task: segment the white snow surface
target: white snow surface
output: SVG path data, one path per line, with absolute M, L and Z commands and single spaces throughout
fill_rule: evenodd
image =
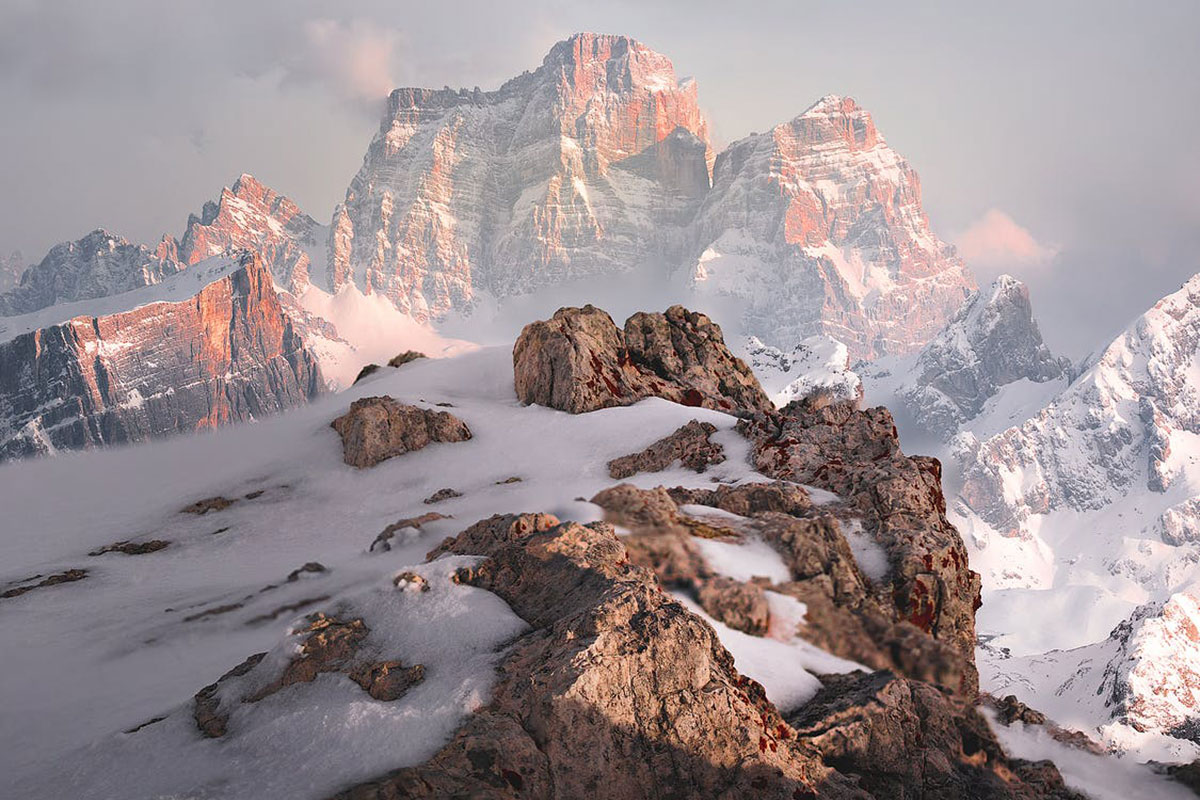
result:
M 493 513 L 540 511 L 583 522 L 600 519 L 600 508 L 578 500 L 612 484 L 604 469 L 609 459 L 642 449 L 694 417 L 714 424 L 730 458 L 701 475 L 679 468 L 630 478 L 637 486 L 712 486 L 712 481 L 766 480 L 748 467 L 749 443 L 733 431 L 734 417 L 651 398 L 634 406 L 576 415 L 518 404 L 512 386 L 511 350 L 505 346 L 410 363 L 400 370 L 382 370 L 347 391 L 256 423 L 131 447 L 69 454 L 0 466 L 0 507 L 5 508 L 0 586 L 78 566 L 90 570 L 87 578 L 0 602 L 0 661 L 0 771 L 20 798 L 107 797 L 120 782 L 122 796 L 318 797 L 368 774 L 421 761 L 445 741 L 469 710 L 487 699 L 495 648 L 520 625 L 497 598 L 472 589 L 443 587 L 417 598 L 390 588 L 396 571 L 423 563 L 424 554 L 446 537 Z M 192 695 L 256 651 L 281 659 L 296 643 L 285 635 L 300 615 L 344 605 L 382 622 L 368 626 L 407 659 L 427 663 L 427 681 L 396 704 L 379 703 L 337 674 L 285 690 L 235 714 L 221 741 L 201 740 L 190 717 Z M 360 471 L 342 463 L 340 439 L 328 424 L 358 397 L 383 394 L 421 405 L 449 402 L 475 434 L 467 443 L 437 444 Z M 820 658 L 800 644 L 763 640 L 734 653 L 739 669 L 764 675 L 771 654 Z M 397 533 L 390 553 L 368 553 L 368 547 L 385 525 L 432 509 L 453 517 Z M 167 539 L 167 549 L 140 556 L 86 554 L 108 543 L 149 538 Z M 216 494 L 239 499 L 228 509 L 199 516 L 179 512 L 185 505 Z M 329 570 L 289 584 L 284 576 L 310 560 Z M 430 508 L 422 500 L 444 486 L 464 494 Z M 784 703 L 799 702 L 806 690 L 785 682 L 776 692 Z M 257 622 L 283 605 L 328 595 L 327 599 Z M 241 602 L 235 610 L 186 621 L 186 617 Z M 132 734 L 121 733 L 165 713 L 167 719 Z M 431 575 L 449 566 L 438 562 L 417 568 Z M 216 771 L 219 763 L 240 765 L 235 775 Z M 412 605 L 414 617 L 389 613 Z M 304 740 L 317 727 L 319 744 Z M 515 474 L 522 482 L 497 484 Z

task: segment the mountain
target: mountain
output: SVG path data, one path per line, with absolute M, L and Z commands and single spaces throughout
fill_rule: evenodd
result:
M 492 91 L 401 89 L 393 92 L 380 128 L 330 227 L 330 286 L 334 290 L 350 283 L 389 298 L 399 309 L 423 320 L 584 280 L 621 276 L 646 282 L 641 294 L 662 293 L 664 306 L 695 294 L 698 303 L 714 309 L 732 299 L 745 313 L 733 320 L 744 332 L 787 351 L 809 335 L 828 335 L 846 344 L 853 359 L 915 351 L 941 328 L 974 286 L 962 260 L 931 232 L 920 202 L 920 182 L 908 163 L 887 146 L 868 113 L 849 99 L 826 97 L 790 122 L 733 144 L 713 161 L 694 81 L 678 78 L 669 59 L 628 37 L 579 34 L 554 46 L 541 65 Z
M 211 256 L 246 250 L 257 252 L 278 283 L 297 296 L 311 283 L 324 284 L 324 241 L 327 235 L 326 229 L 300 210 L 293 201 L 261 183 L 250 174 L 243 174 L 229 187 L 223 188 L 218 200 L 206 202 L 200 215 L 190 215 L 184 235 L 177 246 L 178 259 L 188 266 Z
M 1168 761 L 1189 761 L 1200 755 L 1200 710 L 1196 704 L 1200 681 L 1196 666 L 1200 661 L 1200 606 L 1194 594 L 1180 593 L 1138 607 L 1102 641 L 1076 648 L 1015 657 L 984 649 L 980 662 L 982 678 L 996 692 L 1015 692 L 1042 703 L 1041 709 L 1081 730 L 1101 730 L 1104 740 L 1118 749 L 1138 751 L 1140 757 Z
M 26 643 L 7 653 L 0 732 L 12 745 L 0 753 L 13 792 L 24 798 L 167 796 L 181 792 L 230 798 L 683 796 L 821 797 L 839 800 L 904 797 L 1080 800 L 1076 790 L 1120 770 L 1143 794 L 1175 800 L 1185 791 L 1136 764 L 1115 765 L 1047 738 L 1037 726 L 992 724 L 974 705 L 973 616 L 978 585 L 943 511 L 936 462 L 906 457 L 884 409 L 856 410 L 844 404 L 741 416 L 653 397 L 627 406 L 615 376 L 690 402 L 687 388 L 713 401 L 762 405 L 762 389 L 721 385 L 730 368 L 746 377 L 720 338 L 718 327 L 695 313 L 636 314 L 622 333 L 597 309 L 567 309 L 530 325 L 522 348 L 493 347 L 452 359 L 420 359 L 261 425 L 4 468 L 0 639 Z M 517 374 L 551 399 L 592 398 L 591 412 L 522 405 Z M 453 427 L 471 434 L 435 442 L 406 435 L 453 415 Z M 792 474 L 801 469 L 815 485 L 769 478 L 754 465 Z M 691 436 L 688 466 L 660 457 Z M 633 464 L 627 483 L 611 477 L 611 463 Z M 349 456 L 366 447 L 385 457 L 373 464 Z M 47 519 L 38 499 L 53 495 L 56 513 Z M 631 337 L 640 356 L 632 364 L 621 357 Z
M 130 310 L 99 316 L 80 316 L 22 334 L 0 344 L 0 458 L 141 441 L 150 438 L 248 420 L 303 403 L 324 389 L 319 368 L 279 302 L 271 277 L 259 257 L 248 256 L 241 260 L 220 257 L 201 263 L 126 301 L 135 305 Z M 201 281 L 197 294 L 186 296 L 193 279 Z M 160 299 L 173 293 L 185 295 L 177 299 Z
M 1189 280 L 1179 291 L 1159 301 L 1101 353 L 1092 366 L 1033 418 L 980 443 L 967 467 L 963 497 L 970 509 L 999 530 L 1019 534 L 1031 517 L 1063 509 L 1084 512 L 1100 510 L 1131 493 L 1172 497 L 1172 485 L 1189 486 L 1197 476 L 1193 461 L 1198 449 L 1193 439 L 1200 434 L 1200 382 L 1192 369 L 1200 336 L 1200 275 Z
M 791 121 L 733 143 L 716 158 L 712 186 L 690 234 L 693 260 L 689 268 L 693 286 L 701 293 L 735 298 L 744 304 L 744 329 L 771 345 L 783 347 L 815 334 L 825 334 L 845 343 L 854 359 L 909 353 L 920 348 L 942 328 L 975 286 L 962 260 L 931 232 L 922 207 L 919 178 L 909 164 L 886 144 L 869 114 L 849 98 L 826 96 Z
M 156 284 L 183 268 L 175 258 L 173 243 L 166 239 L 157 250 L 131 243 L 119 236 L 97 229 L 81 239 L 56 245 L 39 263 L 26 270 L 18 284 L 0 296 L 0 316 L 26 314 L 61 303 L 105 297 Z
M 850 367 L 849 351 L 845 345 L 827 336 L 817 335 L 801 341 L 788 352 L 765 344 L 755 337 L 749 337 L 746 346 L 746 359 L 775 405 L 782 407 L 795 400 L 799 400 L 819 394 L 827 401 L 859 401 L 863 395 L 862 381 Z
M 382 124 L 331 225 L 331 290 L 353 283 L 363 291 L 384 294 L 401 310 L 421 320 L 472 307 L 481 293 L 501 298 L 580 278 L 617 275 L 659 262 L 678 246 L 680 233 L 708 188 L 707 126 L 698 108 L 695 82 L 677 78 L 670 60 L 628 37 L 580 34 L 554 45 L 539 68 L 511 80 L 495 91 L 400 89 L 392 92 Z
M 950 512 L 972 546 L 973 562 L 984 576 L 985 592 L 979 625 L 993 664 L 982 671 L 995 674 L 1027 703 L 1050 708 L 1060 696 L 1083 697 L 1094 691 L 1105 702 L 1081 705 L 1076 725 L 1100 734 L 1112 747 L 1137 749 L 1145 758 L 1162 747 L 1175 756 L 1190 752 L 1200 712 L 1190 697 L 1200 697 L 1200 678 L 1194 673 L 1195 597 L 1200 588 L 1200 468 L 1200 379 L 1195 367 L 1200 336 L 1200 274 L 1148 310 L 1097 355 L 1072 383 L 1022 413 L 1023 422 L 988 433 L 967 431 L 954 441 L 963 476 Z M 1030 624 L 1013 626 L 1014 618 Z
M 962 431 L 979 432 L 1010 426 L 1011 415 L 1025 413 L 1032 402 L 1063 389 L 1072 369 L 1068 360 L 1054 357 L 1043 341 L 1032 310 L 1028 288 L 1010 275 L 1001 275 L 987 288 L 973 293 L 947 323 L 915 356 L 882 359 L 862 369 L 875 400 L 902 408 L 920 428 L 946 442 Z

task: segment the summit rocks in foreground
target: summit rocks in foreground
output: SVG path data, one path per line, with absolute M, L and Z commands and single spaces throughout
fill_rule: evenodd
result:
M 884 674 L 850 680 L 854 692 L 847 694 L 835 679 L 828 694 L 789 722 L 767 698 L 760 685 L 740 674 L 711 626 L 660 591 L 651 571 L 634 565 L 610 524 L 563 523 L 546 514 L 496 516 L 478 523 L 429 554 L 482 556 L 478 565 L 459 570 L 454 580 L 498 594 L 532 628 L 507 651 L 489 704 L 472 716 L 449 744 L 423 765 L 403 769 L 337 794 L 337 800 L 377 800 L 402 797 L 572 798 L 592 795 L 617 798 L 661 796 L 861 799 L 915 795 L 926 798 L 1074 798 L 1052 766 L 1009 760 L 976 713 L 960 710 L 935 688 Z
M 370 467 L 392 457 L 421 449 L 434 442 L 459 442 L 469 440 L 472 435 L 467 425 L 450 413 L 399 403 L 390 396 L 363 398 L 355 401 L 348 412 L 330 423 L 342 438 L 344 462 L 360 468 Z
M 631 404 L 652 395 L 683 404 L 733 412 L 766 411 L 774 407 L 747 366 L 726 348 L 720 328 L 706 316 L 675 305 L 662 314 L 640 312 L 630 317 L 620 331 L 606 312 L 589 305 L 582 308 L 562 308 L 549 320 L 527 325 L 514 347 L 515 386 L 519 400 L 575 413 Z

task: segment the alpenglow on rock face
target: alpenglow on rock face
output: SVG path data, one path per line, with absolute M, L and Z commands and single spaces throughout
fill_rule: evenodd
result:
M 354 283 L 364 290 L 384 294 L 402 310 L 422 319 L 470 306 L 480 290 L 501 297 L 572 279 L 625 272 L 668 253 L 708 188 L 707 127 L 697 105 L 695 83 L 677 79 L 670 60 L 628 37 L 580 34 L 554 46 L 538 69 L 514 78 L 495 91 L 397 89 L 390 96 L 387 114 L 334 218 L 330 239 L 331 289 Z
M 318 367 L 282 309 L 271 278 L 259 258 L 247 257 L 239 269 L 208 285 L 187 301 L 150 303 L 130 311 L 97 317 L 81 317 L 23 334 L 0 345 L 0 458 L 131 442 L 245 420 L 304 403 L 323 387 Z
M 201 215 L 190 215 L 186 231 L 178 246 L 178 259 L 188 266 L 209 257 L 241 250 L 252 250 L 258 253 L 279 284 L 299 295 L 313 278 L 317 283 L 324 283 L 323 267 L 324 261 L 319 244 L 325 235 L 325 229 L 301 210 L 287 197 L 276 192 L 248 174 L 242 174 L 231 187 L 223 188 L 218 201 L 205 203 Z M 310 252 L 319 254 L 316 265 Z
M 975 284 L 961 259 L 931 231 L 922 208 L 919 178 L 907 162 L 886 144 L 868 113 L 848 98 L 827 96 L 791 121 L 733 143 L 716 158 L 712 187 L 689 236 L 694 258 L 689 267 L 695 288 L 745 301 L 745 330 L 772 346 L 785 347 L 815 334 L 826 334 L 848 345 L 854 359 L 912 352 L 929 340 L 959 307 Z
M 1062 377 L 1070 367 L 1068 360 L 1053 357 L 1044 343 L 1032 313 L 1028 289 L 1024 284 L 1008 275 L 1001 275 L 988 289 L 977 292 L 950 321 L 945 329 L 924 347 L 915 363 L 916 381 L 899 392 L 918 421 L 929 430 L 947 438 L 955 433 L 961 423 L 978 415 L 986 402 L 1004 386 L 1023 379 L 1041 383 Z

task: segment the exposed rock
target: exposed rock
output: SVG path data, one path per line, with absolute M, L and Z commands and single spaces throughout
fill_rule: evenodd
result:
M 188 266 L 211 256 L 239 250 L 250 250 L 259 254 L 280 285 L 297 295 L 303 292 L 313 278 L 318 285 L 324 286 L 323 264 L 314 265 L 309 255 L 325 235 L 324 228 L 297 207 L 295 203 L 247 174 L 243 174 L 228 188 L 223 188 L 218 200 L 205 203 L 200 215 L 190 215 L 185 233 L 178 245 L 178 258 Z M 316 275 L 311 275 L 315 266 L 319 267 Z
M 227 731 L 229 713 L 222 711 L 220 701 L 217 695 L 220 684 L 232 678 L 239 677 L 248 673 L 263 660 L 267 653 L 263 652 L 249 656 L 246 660 L 221 676 L 218 681 L 201 689 L 194 697 L 193 717 L 201 733 L 208 738 L 218 738 L 224 736 Z
M 219 616 L 243 608 L 245 604 L 244 602 L 234 602 L 213 607 L 184 617 L 182 622 L 190 622 L 215 616 Z
M 188 513 L 198 515 L 202 515 L 206 514 L 210 511 L 223 511 L 238 501 L 220 496 L 215 496 L 210 498 L 206 498 L 195 502 L 182 509 L 180 513 Z
M 1053 357 L 1044 343 L 1032 312 L 1028 287 L 1010 276 L 1002 275 L 987 289 L 975 293 L 951 319 L 945 328 L 922 349 L 912 369 L 918 376 L 898 393 L 922 427 L 948 440 L 963 423 L 976 417 L 984 409 L 984 404 L 1004 386 L 1020 380 L 1042 383 L 1062 377 L 1069 372 L 1069 360 Z
M 370 363 L 363 366 L 355 378 L 352 384 L 356 384 L 360 382 L 364 379 L 378 372 L 381 368 L 378 364 Z
M 417 351 L 409 350 L 395 356 L 389 360 L 388 365 L 390 367 L 396 368 L 413 361 L 428 358 L 425 354 Z
M 656 472 L 664 470 L 677 461 L 684 467 L 701 473 L 711 464 L 722 463 L 725 459 L 724 451 L 720 444 L 711 442 L 709 437 L 718 430 L 710 423 L 692 420 L 668 436 L 653 443 L 641 452 L 615 459 L 607 464 L 611 478 L 620 479 L 629 477 L 639 472 Z
M 330 595 L 318 595 L 282 605 L 266 613 L 252 617 L 246 621 L 244 625 L 251 626 L 274 620 L 284 614 L 290 614 L 304 608 L 330 599 Z
M 84 316 L 17 336 L 0 344 L 0 459 L 133 442 L 262 417 L 307 402 L 325 387 L 317 363 L 280 304 L 271 276 L 258 257 L 243 259 L 239 268 L 212 282 L 187 301 L 148 303 L 130 311 L 98 317 Z
M 830 686 L 796 712 L 795 729 L 770 703 L 759 685 L 739 674 L 710 627 L 660 591 L 650 572 L 632 563 L 610 525 L 565 523 L 543 515 L 499 515 L 479 522 L 429 553 L 431 559 L 445 553 L 483 557 L 477 565 L 458 569 L 458 580 L 496 593 L 533 627 L 514 642 L 501 663 L 489 703 L 471 716 L 453 739 L 426 763 L 397 770 L 337 794 L 340 800 L 436 797 L 527 798 L 636 797 L 893 798 L 1050 798 L 1076 800 L 1049 762 L 1029 764 L 1007 758 L 977 714 L 931 686 L 881 673 L 829 679 Z
M 434 442 L 459 442 L 471 439 L 471 433 L 466 424 L 448 412 L 425 409 L 415 406 L 401 404 L 389 396 L 364 398 L 354 401 L 348 413 L 334 420 L 331 425 L 342 437 L 344 461 L 349 465 L 361 468 L 373 466 L 389 458 L 423 448 Z
M 663 263 L 663 253 L 679 254 L 684 228 L 708 188 L 707 129 L 698 107 L 695 81 L 677 79 L 670 59 L 627 37 L 581 33 L 555 45 L 538 68 L 508 81 L 496 91 L 404 88 L 393 90 L 378 132 L 334 216 L 329 238 L 332 290 L 354 283 L 366 293 L 382 295 L 419 321 L 438 317 L 450 310 L 470 311 L 480 290 L 499 298 L 532 292 L 556 282 L 616 275 Z
M 605 509 L 605 518 L 630 530 L 622 539 L 631 561 L 654 571 L 662 585 L 691 591 L 710 615 L 741 631 L 759 632 L 766 623 L 748 621 L 757 618 L 754 598 L 765 588 L 797 599 L 807 607 L 802 638 L 831 653 L 876 669 L 891 669 L 905 676 L 944 686 L 959 687 L 965 671 L 974 676 L 973 660 L 905 619 L 895 605 L 895 587 L 889 580 L 876 584 L 862 572 L 832 510 L 856 513 L 841 506 L 814 506 L 803 488 L 790 483 L 726 485 L 713 490 L 699 489 L 644 490 L 625 484 L 601 491 L 591 500 Z M 726 597 L 715 595 L 712 589 L 716 576 L 694 543 L 695 537 L 760 538 L 779 552 L 791 575 L 787 582 L 750 584 L 736 594 L 725 588 Z M 708 505 L 739 516 L 740 520 L 717 517 L 710 521 L 682 513 L 676 504 Z
M 159 283 L 163 278 L 179 271 L 183 266 L 170 250 L 156 250 L 129 242 L 123 238 L 98 228 L 77 241 L 61 243 L 53 247 L 41 261 L 24 272 L 18 284 L 0 295 L 0 316 L 25 314 L 57 304 L 103 297 Z
M 770 621 L 769 607 L 762 587 L 756 584 L 744 583 L 720 576 L 700 582 L 697 597 L 699 603 L 709 615 L 734 629 L 753 635 L 762 636 L 767 633 Z
M 1083 800 L 1083 796 L 1066 788 L 1060 775 L 1050 762 L 1027 762 L 1008 758 L 983 719 L 973 708 L 964 707 L 929 684 L 898 678 L 886 671 L 870 674 L 856 673 L 825 677 L 823 691 L 788 718 L 800 743 L 816 748 L 827 765 L 856 780 L 858 786 L 876 798 L 920 797 L 930 800 L 957 800 L 964 798 L 1055 798 L 1062 800 Z
M 635 313 L 620 331 L 605 312 L 591 306 L 559 309 L 550 320 L 531 323 L 524 328 L 513 349 L 516 394 L 522 402 L 543 405 L 577 414 L 607 407 L 628 405 L 653 395 L 687 405 L 727 411 L 766 411 L 774 408 L 749 369 L 726 348 L 719 327 L 705 316 L 674 305 L 663 314 Z
M 407 591 L 414 591 L 425 592 L 429 591 L 429 583 L 427 579 L 417 573 L 409 571 L 405 571 L 396 575 L 393 581 L 394 586 L 399 589 Z
M 326 567 L 318 562 L 306 562 L 304 565 L 290 572 L 286 578 L 287 582 L 297 582 L 303 575 L 317 574 L 321 574 L 328 571 Z
M 686 266 L 696 291 L 735 298 L 744 307 L 742 329 L 772 345 L 790 345 L 819 333 L 846 343 L 854 360 L 915 351 L 936 334 L 975 286 L 963 260 L 931 231 L 922 207 L 920 180 L 908 162 L 887 145 L 869 113 L 848 97 L 826 96 L 793 120 L 734 142 L 718 156 L 713 171 L 713 185 L 689 233 L 691 257 Z
M 89 552 L 88 556 L 97 556 L 113 552 L 129 555 L 140 555 L 155 552 L 165 548 L 171 543 L 164 540 L 154 539 L 142 542 L 120 541 Z
M 974 613 L 979 604 L 980 577 L 968 567 L 966 550 L 957 531 L 946 517 L 940 463 L 934 458 L 903 456 L 891 415 L 883 408 L 859 410 L 848 404 L 836 404 L 815 410 L 792 404 L 778 413 L 740 422 L 738 428 L 754 442 L 754 464 L 759 471 L 770 476 L 822 488 L 839 495 L 845 507 L 862 520 L 866 532 L 887 551 L 892 598 L 898 617 L 958 652 L 960 673 L 953 688 L 966 698 L 973 698 L 979 684 L 973 660 L 975 643 Z
M 998 719 L 1002 724 L 1009 725 L 1015 722 L 1032 725 L 1044 725 L 1047 721 L 1045 715 L 1021 702 L 1013 695 L 1008 695 L 998 700 L 993 699 L 992 706 L 996 711 Z
M 391 550 L 391 541 L 399 531 L 409 528 L 420 531 L 423 525 L 434 521 L 449 518 L 437 512 L 427 512 L 416 517 L 402 519 L 387 526 L 375 539 L 369 547 L 369 552 L 385 552 Z
M 361 618 L 342 619 L 319 611 L 306 617 L 304 625 L 292 631 L 293 635 L 304 637 L 295 656 L 270 680 L 257 680 L 255 690 L 244 693 L 245 682 L 235 689 L 235 697 L 222 696 L 222 685 L 231 679 L 249 675 L 263 660 L 265 653 L 253 656 L 195 695 L 193 715 L 202 733 L 211 738 L 223 736 L 227 731 L 229 712 L 226 706 L 231 702 L 256 703 L 291 685 L 313 682 L 322 673 L 341 672 L 377 700 L 389 701 L 398 699 L 425 678 L 423 665 L 406 666 L 398 660 L 374 660 L 367 656 L 366 641 L 370 632 Z
M 425 671 L 423 665 L 405 666 L 399 661 L 383 661 L 362 664 L 351 669 L 348 673 L 348 677 L 363 688 L 374 699 L 384 701 L 393 701 L 399 699 L 411 688 L 424 680 Z
M 438 489 L 430 496 L 423 501 L 426 504 L 435 504 L 447 500 L 463 496 L 462 493 L 452 488 L 447 488 Z
M 757 684 L 739 675 L 709 626 L 661 593 L 648 573 L 628 563 L 621 544 L 607 525 L 560 524 L 548 515 L 497 516 L 479 523 L 435 551 L 487 556 L 472 576 L 473 584 L 497 593 L 535 629 L 515 642 L 502 664 L 491 702 L 468 720 L 457 736 L 426 764 L 396 772 L 342 793 L 343 798 L 471 796 L 475 797 L 642 797 L 657 787 L 685 787 L 689 796 L 815 797 L 847 798 L 865 796 L 794 744 L 788 728 Z
M 495 482 L 495 485 L 509 485 L 520 482 L 524 479 L 518 476 L 511 476 L 509 477 Z
M 31 591 L 64 583 L 72 582 L 84 579 L 88 573 L 88 569 L 73 568 L 49 576 L 34 584 L 11 588 L 0 593 L 0 599 L 6 599 L 18 597 Z

